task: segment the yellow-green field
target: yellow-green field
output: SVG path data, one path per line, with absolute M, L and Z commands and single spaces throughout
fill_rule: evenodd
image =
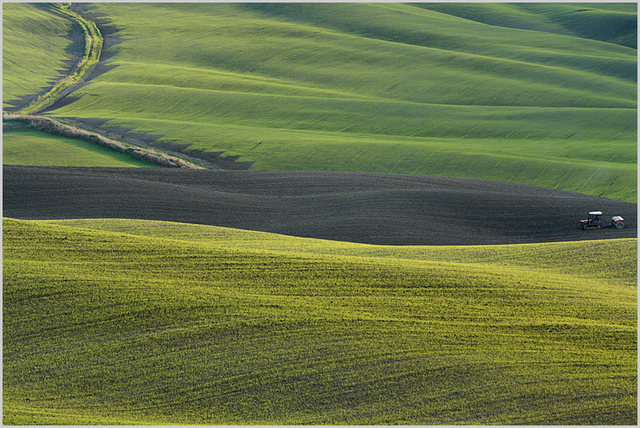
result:
M 127 140 L 133 138 L 200 156 L 210 167 L 229 166 L 217 157 L 233 156 L 253 169 L 392 173 L 494 180 L 449 192 L 455 181 L 447 177 L 426 190 L 398 174 L 358 181 L 340 177 L 296 178 L 292 172 L 260 173 L 237 171 L 71 169 L 66 166 L 149 166 L 141 161 L 81 141 L 6 125 L 3 135 L 3 159 L 5 167 L 5 215 L 28 218 L 90 217 L 138 213 L 144 218 L 201 219 L 216 225 L 250 216 L 255 230 L 276 230 L 283 212 L 292 212 L 292 233 L 311 237 L 318 226 L 357 230 L 371 240 L 386 231 L 385 242 L 409 242 L 397 236 L 409 230 L 419 237 L 434 237 L 401 225 L 397 232 L 384 223 L 433 222 L 432 234 L 473 223 L 494 238 L 503 217 L 528 226 L 538 237 L 550 233 L 537 211 L 559 219 L 574 205 L 612 204 L 627 213 L 625 234 L 589 241 L 574 222 L 556 223 L 559 238 L 587 241 L 470 246 L 468 229 L 460 246 L 367 245 L 195 224 L 109 218 L 46 220 L 3 219 L 3 424 L 406 424 L 637 425 L 637 246 L 634 204 L 637 194 L 637 4 L 475 4 L 111 3 L 48 5 L 3 3 L 3 110 L 35 111 Z M 603 196 L 581 204 L 572 195 L 545 189 L 515 190 L 526 210 L 517 218 L 498 180 Z M 428 215 L 434 199 L 442 212 L 444 197 L 456 215 Z M 379 215 L 362 206 L 396 207 Z M 401 192 L 406 211 L 391 204 Z M 52 86 L 51 97 L 36 97 Z M 554 194 L 537 200 L 540 190 Z M 509 243 L 518 235 L 509 227 Z
M 350 244 L 188 224 L 125 220 L 20 221 L 5 218 L 3 239 L 4 275 L 4 423 L 251 423 L 274 424 L 320 423 L 378 424 L 496 423 L 507 424 L 636 424 L 637 396 L 636 239 L 540 244 L 464 247 L 411 247 Z

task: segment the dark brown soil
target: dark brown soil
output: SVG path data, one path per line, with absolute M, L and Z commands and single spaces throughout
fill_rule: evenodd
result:
M 111 218 L 154 219 L 215 225 L 280 233 L 292 235 L 378 244 L 412 244 L 453 245 L 536 242 L 611 238 L 636 236 L 636 204 L 518 184 L 475 180 L 416 176 L 318 172 L 289 172 L 220 171 L 175 169 L 83 168 L 4 166 L 4 216 L 24 219 Z M 627 226 L 623 231 L 610 228 L 586 231 L 580 230 L 578 220 L 594 209 L 603 210 L 605 222 L 615 214 L 625 218 Z

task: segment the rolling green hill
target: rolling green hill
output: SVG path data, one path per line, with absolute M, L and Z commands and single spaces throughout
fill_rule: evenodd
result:
M 637 424 L 637 239 L 617 239 L 535 244 L 464 246 L 381 246 L 303 238 L 203 225 L 120 219 L 26 221 L 3 218 L 3 424 Z M 91 80 L 46 114 L 82 123 L 144 132 L 177 149 L 219 153 L 252 162 L 252 169 L 347 171 L 431 175 L 512 181 L 636 202 L 637 96 L 636 4 L 277 4 L 97 3 L 72 7 L 102 28 L 106 51 Z M 71 22 L 32 4 L 3 4 L 3 109 L 40 92 L 62 76 L 79 44 L 70 40 Z M 141 162 L 85 143 L 29 130 L 6 130 L 3 137 L 3 163 L 30 165 L 143 166 Z M 100 203 L 114 204 L 112 185 L 105 194 L 90 186 Z M 58 219 L 63 208 L 58 196 L 47 215 Z M 206 212 L 201 197 L 186 200 Z M 257 203 L 241 209 L 256 213 Z
M 526 4 L 524 7 L 535 13 L 541 13 L 578 36 L 605 41 L 635 48 L 637 47 L 637 4 L 632 3 L 604 4 L 559 4 L 553 8 L 540 4 Z
M 90 167 L 94 166 L 115 167 L 150 167 L 154 165 L 121 153 L 93 144 L 80 140 L 48 134 L 30 129 L 18 129 L 14 130 L 4 130 L 3 135 L 3 165 L 41 165 L 64 166 L 85 166 Z
M 637 397 L 636 239 L 477 247 L 387 247 L 296 238 L 206 226 L 131 220 L 22 221 L 3 219 L 4 323 L 3 327 L 4 423 L 151 423 L 374 424 L 379 423 L 636 424 Z M 588 254 L 589 263 L 576 262 Z
M 637 52 L 627 41 L 635 40 L 634 7 L 592 4 L 266 4 L 96 4 L 79 8 L 87 17 L 95 14 L 110 25 L 107 46 L 108 63 L 115 66 L 72 95 L 80 98 L 51 112 L 53 116 L 112 119 L 106 124 L 162 136 L 159 141 L 232 156 L 253 163 L 252 169 L 294 169 L 423 174 L 520 182 L 632 201 L 636 201 L 636 88 Z M 11 13 L 6 15 L 5 28 L 14 26 Z M 5 45 L 15 46 L 13 39 L 5 39 Z
M 424 5 L 427 9 L 408 4 L 97 4 L 89 9 L 118 28 L 119 44 L 107 50 L 114 67 L 74 93 L 79 99 L 50 113 L 56 116 L 112 119 L 106 126 L 134 127 L 136 131 L 162 136 L 161 141 L 238 156 L 245 161 L 255 161 L 252 169 L 298 169 L 407 173 L 514 181 L 632 201 L 636 201 L 636 49 L 618 44 L 578 37 L 577 23 L 584 14 L 570 11 L 567 6 L 463 5 Z M 592 9 L 608 19 L 635 19 L 634 12 L 602 9 Z M 628 36 L 599 34 L 586 35 L 608 40 Z M 571 12 L 575 19 L 568 24 L 562 17 Z
M 53 83 L 57 79 L 64 75 L 64 71 L 67 67 L 65 61 L 71 59 L 72 41 L 67 37 L 71 30 L 71 22 L 66 19 L 50 13 L 33 5 L 15 3 L 2 5 L 3 21 L 3 109 L 12 108 L 11 102 L 19 101 L 22 97 L 35 95 Z
M 556 3 L 552 5 L 541 3 L 504 3 L 494 4 L 462 3 L 423 3 L 416 6 L 449 14 L 493 25 L 571 35 L 609 42 L 636 48 L 637 5 L 632 3 Z

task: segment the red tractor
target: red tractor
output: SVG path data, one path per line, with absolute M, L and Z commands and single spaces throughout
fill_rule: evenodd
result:
M 602 228 L 602 222 L 601 220 L 602 216 L 602 211 L 590 211 L 588 214 L 588 219 L 584 220 L 580 220 L 581 225 L 583 230 L 594 228 Z
M 588 214 L 588 219 L 584 220 L 580 220 L 581 226 L 583 230 L 595 228 L 602 228 L 602 211 L 590 211 Z M 604 226 L 607 227 L 613 227 L 619 229 L 624 228 L 624 219 L 620 216 L 613 216 L 611 219 L 611 226 Z

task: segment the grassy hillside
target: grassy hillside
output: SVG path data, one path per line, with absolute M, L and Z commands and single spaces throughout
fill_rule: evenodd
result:
M 434 423 L 631 424 L 636 423 L 636 239 L 571 243 L 470 247 L 382 247 L 287 237 L 206 226 L 124 220 L 22 221 L 3 219 L 4 329 L 4 423 L 271 423 L 430 424 Z M 590 263 L 575 263 L 576 257 L 589 256 Z
M 523 6 L 531 11 L 545 15 L 551 20 L 558 23 L 578 36 L 605 41 L 635 48 L 637 47 L 637 4 L 630 3 L 622 4 L 590 4 L 560 4 L 553 8 L 548 7 L 543 4 L 528 4 Z
M 71 10 L 71 3 L 54 3 L 56 4 L 42 5 L 52 13 L 56 15 L 62 16 L 70 21 L 76 30 L 74 37 L 77 38 L 78 50 L 73 66 L 69 69 L 65 76 L 61 79 L 46 92 L 36 99 L 26 107 L 19 111 L 24 114 L 31 114 L 39 112 L 46 108 L 64 96 L 71 86 L 81 83 L 87 77 L 89 72 L 98 64 L 101 56 L 103 40 L 102 36 L 95 23 L 87 20 L 77 13 Z
M 94 10 L 119 28 L 120 44 L 108 50 L 115 67 L 75 93 L 80 99 L 50 113 L 56 116 L 114 119 L 106 125 L 133 127 L 138 131 L 162 136 L 161 141 L 185 145 L 190 148 L 241 156 L 240 160 L 255 161 L 252 169 L 293 169 L 386 172 L 480 178 L 519 182 L 636 201 L 636 49 L 620 45 L 577 37 L 549 15 L 556 5 L 546 5 L 544 10 L 517 9 L 518 29 L 479 21 L 495 8 L 510 9 L 512 5 L 476 5 L 464 17 L 402 4 L 96 4 Z
M 2 4 L 3 18 L 3 109 L 12 107 L 12 102 L 18 101 L 22 97 L 34 95 L 50 85 L 57 79 L 64 75 L 64 71 L 67 67 L 65 61 L 70 59 L 71 40 L 67 38 L 71 30 L 71 23 L 66 19 L 52 14 L 31 4 L 13 4 Z
M 41 165 L 64 166 L 93 166 L 116 167 L 149 167 L 154 165 L 94 144 L 80 140 L 57 136 L 30 129 L 17 129 L 13 130 L 4 130 L 3 135 L 3 165 Z
M 449 14 L 493 25 L 571 35 L 609 42 L 636 48 L 637 40 L 637 5 L 632 3 L 557 3 L 552 5 L 539 3 L 486 4 L 468 3 L 423 3 L 416 6 Z

